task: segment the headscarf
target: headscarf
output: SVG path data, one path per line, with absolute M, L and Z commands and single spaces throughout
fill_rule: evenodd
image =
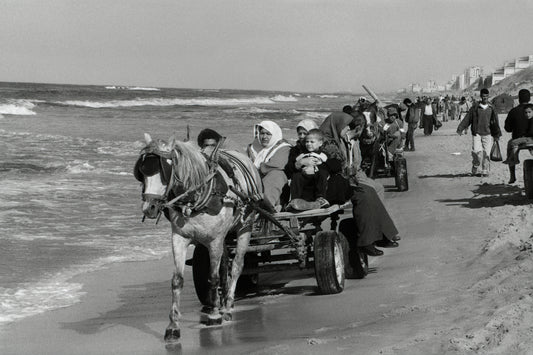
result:
M 297 124 L 296 129 L 297 129 L 300 127 L 304 128 L 307 132 L 308 132 L 313 129 L 317 129 L 319 128 L 317 124 L 314 120 L 310 119 L 304 119 Z
M 263 121 L 258 124 L 254 125 L 254 141 L 250 147 L 254 164 L 258 169 L 261 164 L 267 162 L 275 153 L 278 149 L 284 146 L 290 145 L 284 141 L 282 135 L 282 131 L 280 127 L 275 122 L 271 121 Z M 261 127 L 266 130 L 272 134 L 272 136 L 267 146 L 263 147 L 259 139 L 259 131 Z
M 354 118 L 352 115 L 342 112 L 336 112 L 329 115 L 320 126 L 319 128 L 324 134 L 326 140 L 334 140 L 338 145 L 342 144 L 340 135 L 343 129 L 351 123 Z

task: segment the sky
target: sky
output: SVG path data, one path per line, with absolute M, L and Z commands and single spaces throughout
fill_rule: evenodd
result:
M 378 92 L 393 91 L 414 83 L 425 84 L 429 79 L 444 83 L 470 66 L 479 65 L 488 73 L 506 61 L 533 53 L 533 0 L 218 0 L 0 0 L 0 81 L 218 89 L 223 88 L 315 92 L 361 92 L 361 86 L 365 85 Z

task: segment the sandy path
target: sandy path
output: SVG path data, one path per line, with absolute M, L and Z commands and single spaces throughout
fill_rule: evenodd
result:
M 533 307 L 531 283 L 533 231 L 533 206 L 521 195 L 519 187 L 506 185 L 507 175 L 504 165 L 495 163 L 489 178 L 470 177 L 466 174 L 470 169 L 470 137 L 458 137 L 454 133 L 457 122 L 449 122 L 432 137 L 417 137 L 417 152 L 407 152 L 410 186 L 407 192 L 394 192 L 393 179 L 380 179 L 387 189 L 386 201 L 403 237 L 398 249 L 385 249 L 385 256 L 371 259 L 371 272 L 364 280 L 347 280 L 344 292 L 337 295 L 320 296 L 315 294 L 316 284 L 312 273 L 291 273 L 262 275 L 260 292 L 238 300 L 233 321 L 221 327 L 208 328 L 198 325 L 198 305 L 189 272 L 183 305 L 182 346 L 166 349 L 162 340 L 170 304 L 170 289 L 171 260 L 124 264 L 82 277 L 87 295 L 80 304 L 20 321 L 1 331 L 0 354 L 126 354 L 211 353 L 224 354 L 323 353 L 370 354 L 487 353 L 531 353 L 533 349 L 532 333 Z

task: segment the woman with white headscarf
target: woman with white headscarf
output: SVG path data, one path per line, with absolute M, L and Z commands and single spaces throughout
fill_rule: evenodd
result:
M 281 128 L 275 123 L 271 121 L 263 121 L 254 126 L 254 139 L 247 149 L 247 153 L 259 171 L 263 182 L 264 192 L 264 199 L 273 206 L 279 205 L 282 191 L 288 180 L 284 170 L 287 163 L 291 146 L 283 139 Z

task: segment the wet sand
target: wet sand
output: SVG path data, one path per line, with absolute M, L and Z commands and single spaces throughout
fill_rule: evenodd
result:
M 491 174 L 488 178 L 469 177 L 471 135 L 459 137 L 455 134 L 456 121 L 449 121 L 431 137 L 416 136 L 417 152 L 407 152 L 410 189 L 406 192 L 395 192 L 393 179 L 380 179 L 386 189 L 386 203 L 401 233 L 400 248 L 384 249 L 385 256 L 371 258 L 370 273 L 364 280 L 347 280 L 344 291 L 337 295 L 317 295 L 313 271 L 261 274 L 259 292 L 237 299 L 233 321 L 211 328 L 198 324 L 200 303 L 196 300 L 189 267 L 187 271 L 182 306 L 182 340 L 180 345 L 167 348 L 163 340 L 170 307 L 170 277 L 172 273 L 172 259 L 168 257 L 158 261 L 117 264 L 105 270 L 91 273 L 80 278 L 86 293 L 79 304 L 12 323 L 0 329 L 0 354 L 187 354 L 206 353 L 229 354 L 305 354 L 344 353 L 348 354 L 511 353 L 530 353 L 533 349 L 532 333 L 533 305 L 531 281 L 533 232 L 533 204 L 524 198 L 520 164 L 517 184 L 507 185 L 507 167 L 500 163 L 492 163 Z M 167 224 L 161 224 L 160 228 L 169 228 Z

